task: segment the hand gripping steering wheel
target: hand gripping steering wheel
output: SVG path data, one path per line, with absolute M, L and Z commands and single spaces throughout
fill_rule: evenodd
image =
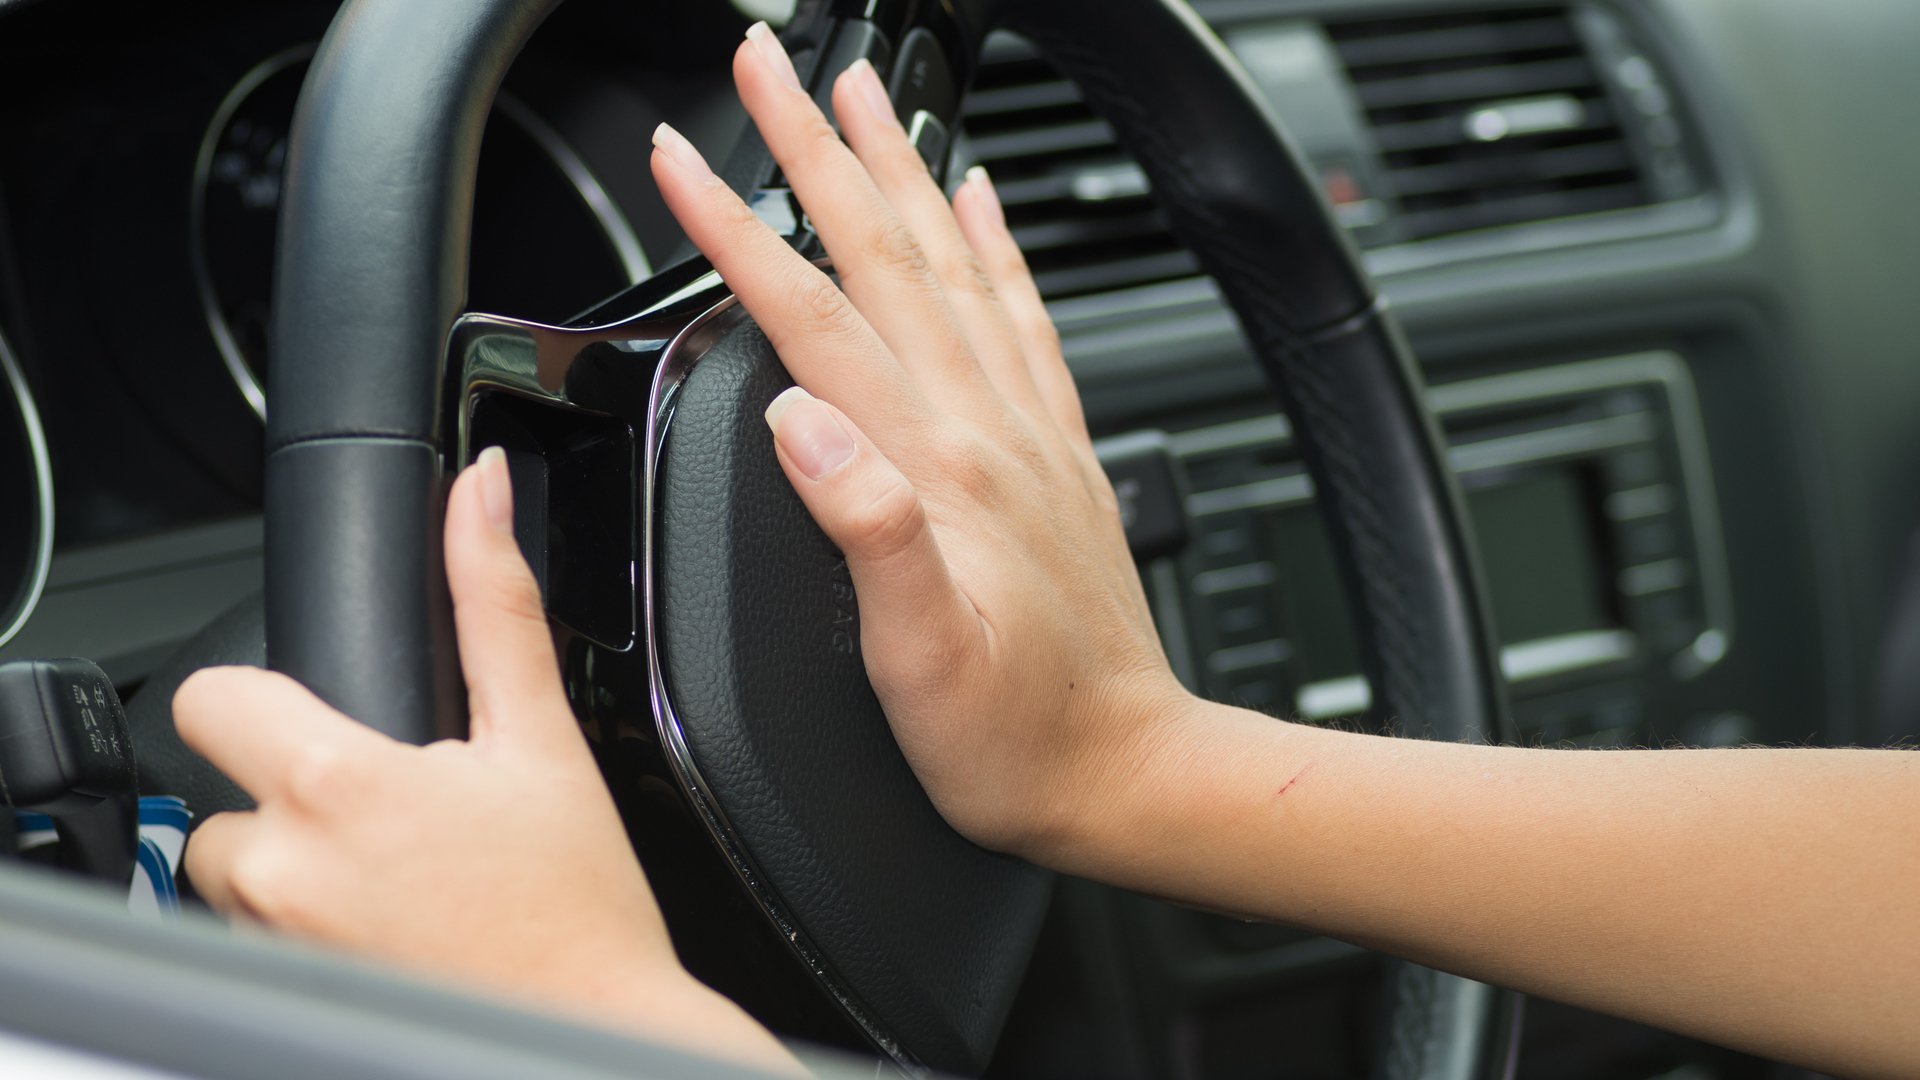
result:
M 464 708 L 438 551 L 445 479 L 485 444 L 508 448 L 520 506 L 516 526 L 546 595 L 574 708 L 591 728 L 623 725 L 660 741 L 678 782 L 751 898 L 875 1047 L 905 1066 L 974 1071 L 985 1064 L 1016 992 L 1050 892 L 1045 872 L 969 844 L 941 821 L 896 747 L 860 663 L 857 602 L 844 566 L 780 473 L 760 411 L 790 380 L 764 336 L 697 259 L 612 298 L 564 328 L 463 312 L 474 179 L 484 121 L 506 69 L 557 0 L 348 0 L 312 64 L 294 127 L 282 212 L 267 471 L 268 661 L 353 717 L 413 743 L 462 733 Z M 950 131 L 984 36 L 998 26 L 1023 33 L 1074 80 L 1147 172 L 1179 235 L 1222 286 L 1297 433 L 1337 547 L 1378 709 L 1411 733 L 1476 740 L 1507 733 L 1503 689 L 1462 513 L 1413 359 L 1305 169 L 1223 46 L 1180 0 L 806 0 L 786 36 L 803 77 L 819 86 L 859 55 L 914 74 L 907 114 Z M 1401 965 L 1394 977 L 1380 1073 L 1392 1078 L 1501 1076 L 1511 1066 L 1512 999 L 1460 979 Z M 811 242 L 753 136 L 730 159 L 727 178 Z

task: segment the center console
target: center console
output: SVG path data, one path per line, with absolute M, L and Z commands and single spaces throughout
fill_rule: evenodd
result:
M 1668 679 L 1691 680 L 1726 656 L 1733 630 L 1728 573 L 1698 406 L 1685 362 L 1671 352 L 1649 352 L 1450 383 L 1430 391 L 1469 507 L 1518 716 L 1528 738 L 1583 741 L 1632 738 L 1635 681 L 1657 664 Z M 1282 417 L 1269 415 L 1209 418 L 1168 434 L 1165 443 L 1184 478 L 1189 540 L 1179 552 L 1147 565 L 1148 582 L 1171 657 L 1187 684 L 1218 700 L 1316 722 L 1363 715 L 1370 704 L 1338 573 L 1313 501 L 1313 487 Z

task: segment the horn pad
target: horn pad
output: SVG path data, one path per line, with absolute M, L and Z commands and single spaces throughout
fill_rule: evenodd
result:
M 656 707 L 664 741 L 736 869 L 804 961 L 881 1046 L 941 1070 L 974 1073 L 985 1067 L 1017 990 L 1049 898 L 1051 877 L 1029 864 L 984 850 L 958 835 L 941 818 L 904 760 L 865 673 L 858 601 L 844 560 L 812 520 L 778 463 L 763 409 L 793 382 L 761 330 L 736 306 L 687 333 L 656 381 L 648 550 Z

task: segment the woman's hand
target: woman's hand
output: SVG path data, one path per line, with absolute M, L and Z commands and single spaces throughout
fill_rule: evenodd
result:
M 448 501 L 445 553 L 471 710 L 471 738 L 418 747 L 401 744 L 338 713 L 288 677 L 248 668 L 208 669 L 184 682 L 174 700 L 176 722 L 185 741 L 254 796 L 257 811 L 216 815 L 196 830 L 186 855 L 196 889 L 219 911 L 536 1007 L 605 1023 L 700 1052 L 793 1069 L 792 1059 L 757 1023 L 684 972 L 600 773 L 566 701 L 538 591 L 513 539 L 510 483 L 502 454 L 492 449 L 457 481 Z
M 845 553 L 858 591 L 864 661 L 906 756 L 948 822 L 979 843 L 1044 861 L 1063 858 L 1085 819 L 1142 760 L 1142 750 L 1186 698 L 1161 651 L 1123 534 L 1112 488 L 1095 460 L 1076 391 L 1048 315 L 984 172 L 974 171 L 950 203 L 907 138 L 871 65 L 859 62 L 838 78 L 832 100 L 845 142 L 803 89 L 776 37 L 760 25 L 735 56 L 735 75 L 743 101 L 826 245 L 841 281 L 838 287 L 752 214 L 679 133 L 664 125 L 655 135 L 654 173 L 670 208 L 769 336 L 798 385 L 767 409 L 782 465 L 820 526 Z
M 670 128 L 656 134 L 655 174 L 671 208 L 766 330 L 801 387 L 768 410 L 783 466 L 818 522 L 846 553 L 859 593 L 865 661 L 903 750 L 948 821 L 979 842 L 1145 892 L 1304 926 L 1467 975 L 1846 1075 L 1920 1076 L 1920 1029 L 1910 1021 L 1920 954 L 1920 755 L 1815 750 L 1589 754 L 1390 739 L 1298 725 L 1190 698 L 1167 673 L 1064 362 L 986 179 L 970 178 L 949 206 L 900 130 L 878 81 L 864 64 L 841 75 L 832 97 L 845 145 L 797 83 L 774 38 L 760 29 L 735 58 L 740 94 L 831 253 L 844 293 L 758 222 Z

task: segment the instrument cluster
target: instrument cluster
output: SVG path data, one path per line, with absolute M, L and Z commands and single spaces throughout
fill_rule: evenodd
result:
M 650 275 L 648 260 L 632 227 L 594 173 L 563 136 L 533 108 L 509 93 L 502 95 L 485 134 L 476 190 L 468 308 L 540 322 L 561 322 L 615 291 Z M 276 54 L 246 74 L 220 104 L 201 142 L 193 179 L 193 272 L 207 326 L 235 388 L 254 412 L 264 419 L 277 223 L 294 110 L 313 52 L 310 44 Z
M 0 581 L 0 646 L 10 640 L 26 622 L 45 587 L 49 570 L 53 536 L 53 490 L 48 448 L 36 404 L 6 340 L 0 336 L 0 509 Z

